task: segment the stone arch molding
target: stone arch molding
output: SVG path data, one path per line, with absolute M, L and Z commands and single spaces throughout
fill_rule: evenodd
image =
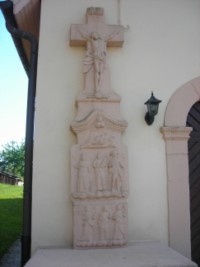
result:
M 198 77 L 185 84 L 175 91 L 168 103 L 165 114 L 164 125 L 161 129 L 166 146 L 167 179 L 168 193 L 168 222 L 169 246 L 180 252 L 187 257 L 191 258 L 190 220 L 190 209 L 189 186 L 189 177 L 188 154 L 188 145 L 187 145 L 190 133 L 193 129 L 190 127 L 186 127 L 186 122 L 188 113 L 193 104 L 200 100 L 200 77 Z
M 186 123 L 187 115 L 192 105 L 196 102 L 200 100 L 200 77 L 198 77 L 181 86 L 174 94 L 173 94 L 168 103 L 165 115 L 165 118 L 164 123 L 166 127 L 185 127 Z

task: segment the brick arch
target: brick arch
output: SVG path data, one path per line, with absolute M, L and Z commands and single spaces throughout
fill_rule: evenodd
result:
M 190 209 L 189 186 L 189 177 L 188 154 L 188 141 L 190 133 L 192 129 L 191 127 L 186 127 L 186 122 L 188 113 L 193 104 L 200 100 L 200 77 L 198 77 L 185 84 L 175 91 L 175 93 L 171 96 L 166 109 L 164 121 L 164 125 L 161 129 L 166 145 L 166 156 L 167 174 L 168 196 L 168 223 L 169 245 L 176 250 L 187 257 L 191 258 L 190 222 Z

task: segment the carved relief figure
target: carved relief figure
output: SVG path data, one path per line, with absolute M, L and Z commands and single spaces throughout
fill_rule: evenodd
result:
M 109 228 L 110 218 L 111 218 L 107 207 L 105 205 L 102 209 L 102 211 L 100 213 L 98 222 L 99 228 L 99 233 L 100 237 L 99 235 L 101 241 L 105 241 L 106 242 L 108 240 L 109 236 Z
M 87 40 L 87 49 L 83 63 L 84 63 L 83 73 L 86 74 L 90 71 L 93 66 L 94 68 L 94 77 L 96 97 L 97 96 L 101 97 L 101 94 L 98 95 L 98 94 L 100 90 L 100 85 L 102 78 L 103 71 L 105 67 L 106 63 L 106 57 L 107 53 L 106 48 L 107 42 L 108 40 L 113 38 L 118 32 L 113 33 L 107 37 L 103 38 L 96 32 L 91 32 L 91 34 L 86 36 L 83 32 L 79 31 L 79 32 L 83 38 Z
M 123 182 L 123 166 L 121 162 L 120 161 L 118 153 L 116 150 L 113 150 L 110 154 L 108 164 L 108 168 L 109 176 L 111 183 L 111 191 L 114 193 L 118 193 L 118 194 L 122 192 Z
M 82 215 L 82 232 L 81 236 L 83 240 L 89 242 L 89 244 L 93 244 L 92 243 L 94 239 L 94 235 L 95 217 L 95 212 L 89 209 L 87 208 L 89 207 L 85 207 L 83 212 Z
M 105 172 L 105 168 L 106 164 L 105 159 L 101 153 L 99 151 L 96 155 L 96 157 L 93 162 L 93 166 L 95 175 L 97 190 L 98 191 L 102 191 L 106 190 Z
M 96 126 L 95 124 L 96 128 L 104 128 L 105 126 L 105 124 L 101 115 L 99 114 L 97 114 L 96 121 Z
M 114 225 L 114 240 L 124 240 L 125 238 L 125 234 L 124 227 L 125 227 L 124 223 L 124 219 L 126 216 L 125 207 L 120 204 L 118 206 L 117 204 L 116 210 L 113 215 Z
M 86 143 L 81 146 L 81 148 L 102 148 L 113 147 L 113 148 L 117 146 L 116 139 L 115 141 L 115 136 L 111 135 L 109 134 L 111 133 L 104 131 L 105 132 L 100 131 L 102 132 L 91 132 L 90 135 L 87 140 Z
M 76 168 L 78 169 L 77 186 L 77 192 L 82 193 L 89 192 L 91 189 L 90 171 L 90 169 L 88 161 L 83 153 L 82 153 L 79 160 L 78 165 Z
M 108 145 L 107 142 L 108 144 L 107 140 L 108 140 L 107 134 L 105 131 L 104 133 L 96 134 L 98 135 L 94 136 L 94 138 L 92 142 L 94 145 L 103 146 Z

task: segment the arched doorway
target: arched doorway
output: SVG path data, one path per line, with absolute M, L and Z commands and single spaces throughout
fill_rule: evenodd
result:
M 188 113 L 193 105 L 200 100 L 200 76 L 199 78 L 194 79 L 182 86 L 173 94 L 168 103 L 165 114 L 164 127 L 161 128 L 166 145 L 167 176 L 168 192 L 168 213 L 169 245 L 176 250 L 187 257 L 191 257 L 191 241 L 190 218 L 190 204 L 189 181 L 188 147 L 188 141 L 192 127 L 186 124 Z
M 188 141 L 188 147 L 189 169 L 189 175 L 190 197 L 190 208 L 191 230 L 191 248 L 192 260 L 196 262 L 200 267 L 200 102 L 196 102 L 191 108 L 188 114 L 187 119 L 187 126 L 192 127 L 193 130 L 190 134 L 190 138 Z

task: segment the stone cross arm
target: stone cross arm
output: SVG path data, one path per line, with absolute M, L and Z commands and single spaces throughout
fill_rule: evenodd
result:
M 87 37 L 89 37 L 92 32 L 96 32 L 100 35 L 103 40 L 104 38 L 107 45 L 107 47 L 121 47 L 123 46 L 124 36 L 124 31 L 123 26 L 117 25 L 107 25 L 105 30 L 103 31 L 96 31 L 98 30 L 88 28 L 87 25 L 76 24 L 72 24 L 70 30 L 70 46 L 86 46 L 87 41 Z
M 70 45 L 73 46 L 86 46 L 88 40 L 89 41 L 91 37 L 94 32 L 98 37 L 100 39 L 106 43 L 107 47 L 122 47 L 124 38 L 124 31 L 123 26 L 119 25 L 107 25 L 105 24 L 104 13 L 104 9 L 102 8 L 96 8 L 92 7 L 87 9 L 86 16 L 86 24 L 73 24 L 71 25 L 70 34 Z

